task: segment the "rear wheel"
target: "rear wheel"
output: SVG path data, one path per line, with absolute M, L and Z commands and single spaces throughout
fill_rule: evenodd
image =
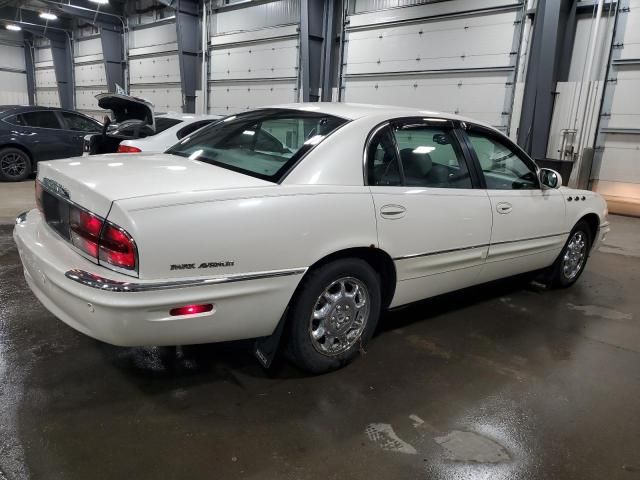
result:
M 309 372 L 317 374 L 337 369 L 351 362 L 374 333 L 380 313 L 380 283 L 376 273 L 369 264 L 361 259 L 339 259 L 309 273 L 291 306 L 288 322 L 289 326 L 289 350 L 294 361 L 299 367 Z
M 591 231 L 589 225 L 584 221 L 579 221 L 570 233 L 569 238 L 559 256 L 552 267 L 549 285 L 556 288 L 565 288 L 573 285 L 584 271 L 591 247 L 592 237 Z
M 23 151 L 19 149 L 11 147 L 0 149 L 0 180 L 5 181 L 21 181 L 27 178 L 31 172 L 31 162 L 29 156 Z

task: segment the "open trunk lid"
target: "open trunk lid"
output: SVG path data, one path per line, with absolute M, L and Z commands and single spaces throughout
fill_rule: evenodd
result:
M 106 217 L 113 201 L 130 198 L 203 190 L 221 190 L 267 186 L 275 184 L 253 177 L 215 166 L 169 154 L 110 154 L 97 156 L 66 159 L 39 163 L 38 179 L 46 188 L 59 189 L 69 200 L 102 217 Z
M 155 121 L 154 108 L 153 104 L 143 99 L 122 94 L 106 93 L 96 95 L 99 107 L 113 112 L 115 121 L 112 128 L 119 131 L 123 131 L 128 129 L 135 130 L 141 130 L 147 135 L 155 132 Z

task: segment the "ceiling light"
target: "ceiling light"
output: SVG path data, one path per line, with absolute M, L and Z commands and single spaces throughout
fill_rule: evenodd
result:
M 6 27 L 7 30 L 16 31 L 20 31 L 21 29 L 21 27 L 17 25 L 11 24 L 6 25 Z
M 59 18 L 55 14 L 47 12 L 41 12 L 39 15 L 39 17 L 44 19 L 47 20 L 56 20 Z
M 91 2 L 99 4 L 108 4 L 109 2 L 109 0 L 90 0 Z

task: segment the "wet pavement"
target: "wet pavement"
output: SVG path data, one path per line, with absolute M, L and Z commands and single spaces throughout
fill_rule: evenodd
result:
M 303 479 L 442 478 L 504 479 L 537 478 L 588 479 L 640 479 L 640 258 L 621 249 L 595 253 L 579 283 L 569 290 L 545 291 L 523 279 L 510 280 L 441 297 L 384 315 L 380 330 L 363 356 L 345 370 L 318 377 L 307 377 L 283 360 L 266 373 L 247 352 L 247 343 L 168 348 L 115 348 L 87 338 L 59 322 L 40 305 L 26 287 L 9 226 L 0 227 L 0 480 L 24 479 L 217 478 Z M 632 240 L 640 238 L 640 221 L 631 221 Z

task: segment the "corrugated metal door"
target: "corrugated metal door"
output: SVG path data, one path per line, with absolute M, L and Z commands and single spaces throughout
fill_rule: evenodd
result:
M 100 120 L 106 112 L 98 107 L 95 97 L 97 94 L 107 92 L 108 88 L 103 58 L 101 39 L 98 35 L 93 35 L 76 39 L 74 43 L 74 73 L 76 89 L 76 108 L 83 113 Z
M 60 107 L 60 101 L 57 83 L 53 62 L 51 49 L 48 41 L 41 40 L 36 44 L 34 64 L 35 72 L 35 84 L 36 104 L 40 106 Z
M 299 64 L 299 25 L 300 9 L 298 0 L 281 0 L 276 2 L 217 13 L 213 18 L 211 26 L 209 84 L 209 112 L 215 114 L 230 114 L 270 104 L 294 102 L 298 100 Z
M 508 0 L 459 0 L 387 9 L 383 11 L 370 11 L 384 3 L 379 0 L 371 0 L 368 8 L 365 0 L 359 0 L 356 12 L 347 18 L 341 88 L 341 100 L 345 101 L 422 107 L 426 109 L 460 114 L 483 121 L 507 132 L 510 124 L 522 21 L 524 11 L 522 3 Z M 391 7 L 399 2 L 389 1 Z

